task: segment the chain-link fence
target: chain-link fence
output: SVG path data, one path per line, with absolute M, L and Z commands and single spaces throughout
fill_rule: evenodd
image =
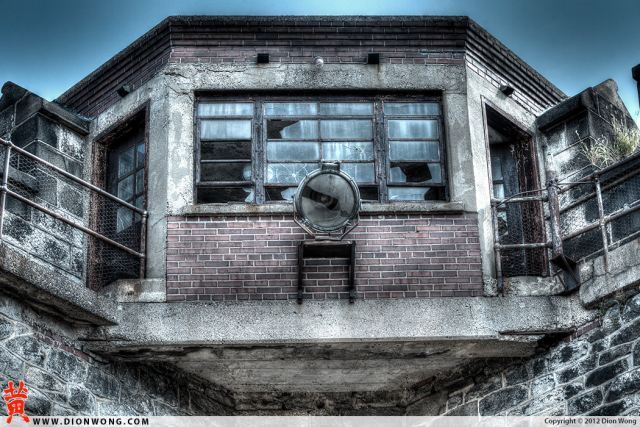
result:
M 594 172 L 575 182 L 559 183 L 554 179 L 549 180 L 547 188 L 519 194 L 506 199 L 492 200 L 496 265 L 499 287 L 503 277 L 526 276 L 543 276 L 560 273 L 559 268 L 550 261 L 561 254 L 578 263 L 602 256 L 608 270 L 608 252 L 640 236 L 640 154 L 636 154 L 614 165 Z M 555 264 L 565 265 L 563 261 Z
M 142 277 L 144 270 L 144 231 L 146 219 L 143 212 L 77 177 L 81 173 L 64 164 L 55 165 L 0 139 L 0 164 L 2 168 L 2 199 L 0 203 L 0 237 L 4 243 L 55 269 L 60 274 L 96 290 L 118 279 Z

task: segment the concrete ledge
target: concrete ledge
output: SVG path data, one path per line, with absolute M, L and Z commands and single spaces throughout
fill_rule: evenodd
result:
M 120 346 L 189 345 L 231 345 L 242 344 L 348 342 L 434 340 L 456 340 L 501 339 L 501 335 L 545 333 L 571 330 L 596 318 L 597 312 L 584 309 L 576 296 L 569 297 L 449 298 L 369 300 L 356 300 L 354 304 L 343 301 L 306 301 L 300 305 L 294 301 L 230 302 L 211 303 L 191 302 L 121 304 L 117 313 L 117 326 L 105 330 L 112 348 Z
M 106 298 L 120 302 L 130 303 L 139 302 L 166 302 L 166 279 L 160 278 L 158 279 L 127 279 L 119 280 L 111 284 L 99 291 L 99 294 Z
M 610 271 L 606 273 L 603 256 L 601 256 L 585 263 L 581 267 L 580 273 L 583 283 L 580 288 L 580 298 L 584 306 L 589 307 L 595 307 L 602 301 L 613 296 L 617 291 L 624 291 L 631 287 L 636 286 L 640 283 L 640 239 L 636 239 L 609 252 Z
M 182 209 L 181 214 L 187 216 L 212 215 L 248 216 L 259 215 L 293 215 L 293 209 L 292 204 L 269 204 L 261 205 L 239 204 L 202 204 L 188 206 Z M 459 213 L 464 212 L 464 203 L 458 202 L 400 202 L 387 204 L 373 203 L 363 203 L 361 214 L 384 214 L 407 213 Z
M 3 245 L 0 249 L 0 277 L 1 291 L 14 296 L 35 308 L 57 316 L 73 324 L 114 325 L 116 321 L 115 314 L 117 307 L 115 302 L 100 296 L 92 290 L 80 285 L 10 249 Z

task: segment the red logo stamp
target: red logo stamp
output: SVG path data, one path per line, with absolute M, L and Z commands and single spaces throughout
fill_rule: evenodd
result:
M 20 381 L 18 389 L 13 387 L 13 382 L 9 381 L 8 384 L 8 389 L 3 390 L 5 394 L 4 399 L 7 405 L 8 415 L 7 423 L 10 424 L 14 415 L 22 417 L 25 422 L 30 422 L 29 417 L 24 414 L 24 402 L 27 398 L 28 389 L 25 388 L 23 381 Z

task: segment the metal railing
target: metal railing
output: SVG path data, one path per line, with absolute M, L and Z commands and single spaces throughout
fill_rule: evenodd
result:
M 0 241 L 13 244 L 81 279 L 86 279 L 87 286 L 97 289 L 118 278 L 145 278 L 145 258 L 147 212 L 83 180 L 55 165 L 5 140 L 0 138 L 0 158 L 3 157 L 2 182 L 0 186 Z M 87 238 L 82 238 L 73 229 L 85 234 Z
M 538 194 L 530 196 L 520 193 L 508 198 L 491 200 L 494 231 L 494 242 L 496 273 L 499 294 L 503 289 L 503 277 L 522 275 L 547 275 L 554 268 L 557 275 L 561 270 L 565 274 L 560 278 L 567 293 L 580 285 L 579 271 L 577 262 L 586 260 L 602 255 L 606 272 L 610 271 L 609 251 L 640 235 L 640 152 L 611 166 L 598 170 L 574 182 L 560 183 L 556 177 L 556 172 L 552 170 L 547 171 L 547 188 L 526 192 Z M 507 224 L 514 219 L 517 224 Z

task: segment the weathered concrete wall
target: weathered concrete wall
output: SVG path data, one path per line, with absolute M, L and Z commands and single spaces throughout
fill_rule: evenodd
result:
M 179 215 L 194 204 L 194 157 L 193 113 L 196 91 L 316 89 L 370 90 L 381 89 L 443 91 L 444 121 L 451 138 L 446 140 L 447 147 L 453 154 L 449 159 L 449 176 L 459 179 L 459 183 L 451 185 L 451 201 L 464 203 L 466 210 L 473 212 L 476 188 L 473 176 L 468 174 L 468 169 L 456 161 L 456 153 L 468 152 L 470 141 L 464 130 L 466 121 L 465 95 L 466 91 L 464 65 L 426 65 L 385 64 L 375 67 L 359 64 L 328 64 L 319 71 L 311 64 L 280 64 L 263 65 L 247 64 L 173 64 L 160 71 L 157 76 L 95 118 L 92 123 L 90 140 L 94 138 L 116 123 L 131 115 L 145 103 L 149 101 L 149 180 L 147 205 L 149 216 L 147 277 L 162 278 L 166 276 L 166 215 Z M 429 212 L 429 203 L 425 203 L 424 212 Z M 471 158 L 466 164 L 472 164 Z
M 522 127 L 534 133 L 533 123 L 536 117 L 521 106 L 514 100 L 500 92 L 497 87 L 478 75 L 472 67 L 466 72 L 467 80 L 467 118 L 469 137 L 472 142 L 468 148 L 466 155 L 469 159 L 466 168 L 471 171 L 470 175 L 475 193 L 475 209 L 478 213 L 479 234 L 482 258 L 483 277 L 486 295 L 496 295 L 495 268 L 495 257 L 493 241 L 493 226 L 490 200 L 491 196 L 489 177 L 488 151 L 489 145 L 485 138 L 485 131 L 484 102 L 489 102 L 494 106 L 509 114 L 514 121 Z M 538 145 L 539 153 L 543 152 Z M 458 179 L 455 175 L 453 179 Z

